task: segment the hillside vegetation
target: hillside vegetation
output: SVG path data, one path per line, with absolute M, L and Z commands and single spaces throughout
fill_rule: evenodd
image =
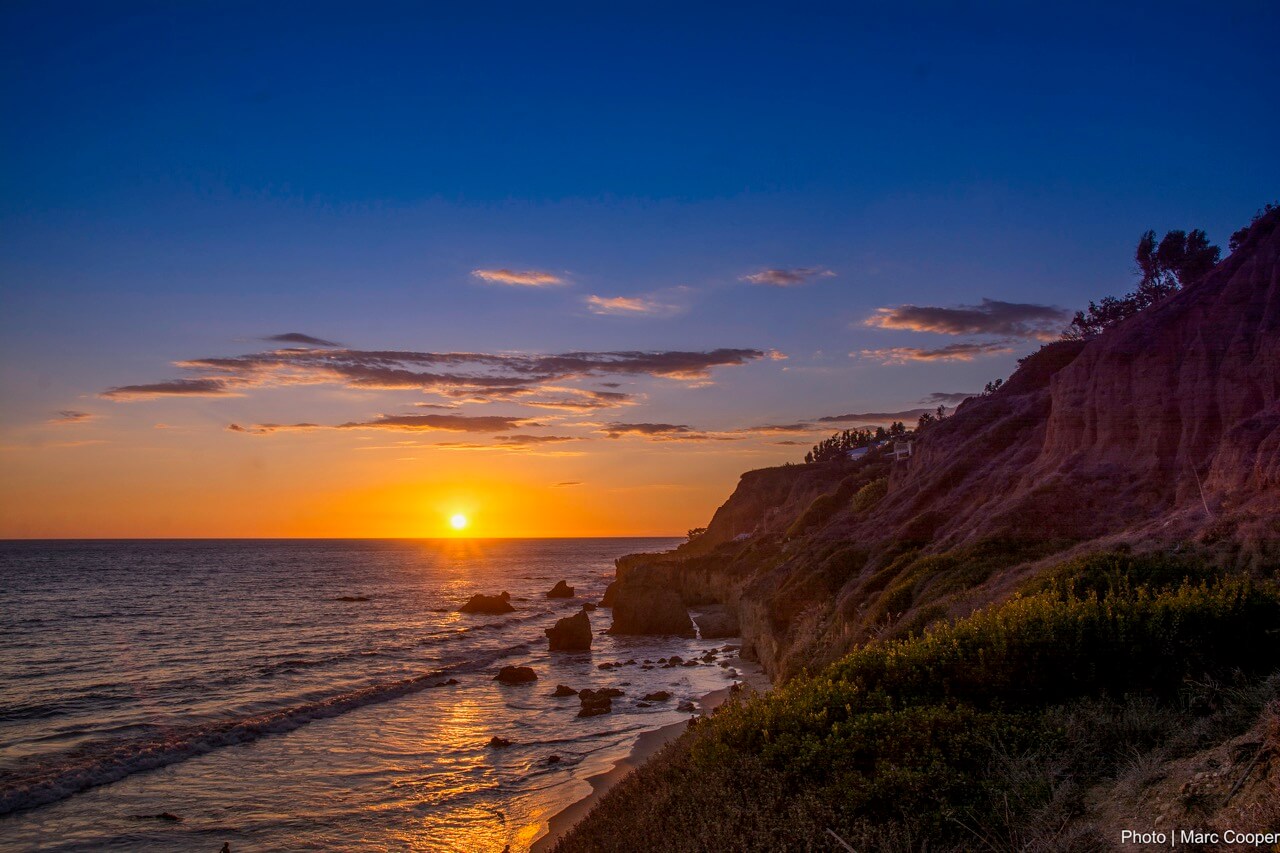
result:
M 1119 842 L 1082 818 L 1089 788 L 1134 776 L 1134 767 L 1183 757 L 1245 731 L 1280 697 L 1280 594 L 1274 585 L 1215 577 L 1213 572 L 1176 558 L 1107 554 L 1061 566 L 1022 595 L 916 637 L 868 643 L 816 675 L 798 677 L 769 694 L 741 698 L 694 725 L 679 741 L 608 794 L 590 816 L 554 848 L 561 852 L 627 848 L 653 850 L 835 850 L 832 831 L 858 850 L 1037 849 L 1106 850 Z

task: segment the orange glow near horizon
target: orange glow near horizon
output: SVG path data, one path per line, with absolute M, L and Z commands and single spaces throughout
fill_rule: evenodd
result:
M 678 536 L 691 527 L 704 526 L 732 491 L 743 471 L 785 461 L 794 451 L 741 442 L 701 446 L 602 440 L 582 442 L 576 456 L 451 451 L 431 448 L 387 449 L 345 434 L 311 434 L 249 439 L 227 431 L 190 428 L 126 432 L 117 422 L 95 425 L 97 444 L 0 449 L 0 538 L 442 538 L 459 539 L 648 536 Z M 462 528 L 451 522 L 456 515 L 466 519 Z

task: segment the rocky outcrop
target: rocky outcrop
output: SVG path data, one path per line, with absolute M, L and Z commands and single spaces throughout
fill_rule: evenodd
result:
M 575 593 L 574 587 L 569 586 L 563 579 L 556 583 L 554 587 L 546 593 L 546 598 L 573 598 Z
M 549 642 L 549 650 L 554 651 L 573 651 L 590 650 L 592 643 L 593 635 L 588 615 L 585 609 L 572 616 L 558 620 L 553 627 L 544 630 Z
M 671 576 L 657 567 L 653 571 L 642 568 L 620 581 L 613 602 L 613 621 L 608 633 L 618 635 L 634 634 L 695 636 L 693 624 L 676 584 Z
M 459 608 L 459 612 L 467 613 L 500 614 L 514 612 L 514 608 L 510 603 L 510 594 L 504 591 L 499 595 L 488 595 L 478 594 L 473 596 Z
M 701 608 L 694 613 L 693 618 L 698 630 L 699 636 L 703 639 L 713 639 L 740 636 L 740 627 L 736 615 L 727 607 L 720 605 Z
M 533 669 L 529 667 L 519 666 L 503 666 L 493 680 L 508 684 L 515 684 L 528 683 L 536 680 L 537 676 Z
M 705 533 L 677 549 L 680 556 L 695 556 L 708 553 L 723 544 L 739 538 L 784 531 L 814 499 L 836 487 L 845 475 L 847 466 L 841 463 L 831 463 L 755 470 L 743 474 L 733 494 L 715 513 Z

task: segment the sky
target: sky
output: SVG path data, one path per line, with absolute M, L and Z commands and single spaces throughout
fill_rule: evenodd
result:
M 1145 229 L 1202 228 L 1219 244 L 1280 192 L 1276 4 L 830 4 L 63 3 L 9 1 L 0 8 L 0 396 L 0 537 L 551 536 L 672 535 L 705 524 L 745 470 L 798 461 L 813 442 L 838 428 L 906 419 L 979 390 L 1059 331 L 1077 308 L 1133 286 L 1133 247 Z

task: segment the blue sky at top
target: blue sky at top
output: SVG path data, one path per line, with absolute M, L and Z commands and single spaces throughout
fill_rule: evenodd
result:
M 862 409 L 910 408 L 931 391 L 977 390 L 1036 343 L 968 361 L 886 364 L 848 354 L 902 346 L 941 347 L 958 338 L 865 327 L 877 307 L 974 305 L 984 298 L 1073 309 L 1130 286 L 1132 246 L 1143 229 L 1204 227 L 1219 243 L 1280 191 L 1278 98 L 1280 10 L 1275 4 L 755 4 L 107 3 L 9 2 L 0 11 L 0 300 L 0 388 L 6 400 L 0 428 L 21 431 L 60 409 L 102 407 L 102 389 L 175 377 L 172 360 L 260 350 L 259 336 L 298 330 L 364 349 L 499 351 L 776 349 L 790 356 L 784 367 L 736 369 L 713 387 L 681 391 L 658 382 L 632 417 L 712 428 Z M 353 417 L 339 400 L 282 393 L 243 401 L 166 401 L 209 409 L 208 420 Z M 521 289 L 481 283 L 472 269 L 547 270 L 564 285 Z M 799 287 L 755 286 L 742 278 L 765 268 L 831 270 Z M 637 299 L 657 309 L 644 316 L 596 315 L 588 297 Z

